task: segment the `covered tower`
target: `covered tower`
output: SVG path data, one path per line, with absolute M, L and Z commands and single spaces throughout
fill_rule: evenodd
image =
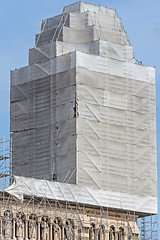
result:
M 157 173 L 156 148 L 155 88 L 155 69 L 135 62 L 133 55 L 133 50 L 128 41 L 127 34 L 124 30 L 121 20 L 113 9 L 79 2 L 65 7 L 62 14 L 43 21 L 40 34 L 36 34 L 35 47 L 29 51 L 29 65 L 11 72 L 11 127 L 13 147 L 13 173 L 20 176 L 50 179 L 65 183 L 69 183 L 110 192 L 115 194 L 133 206 L 134 200 L 139 201 L 139 210 L 150 213 L 157 213 Z

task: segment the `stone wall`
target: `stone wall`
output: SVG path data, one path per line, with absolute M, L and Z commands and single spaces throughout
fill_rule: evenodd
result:
M 1 198 L 0 202 L 1 206 L 0 223 L 0 239 L 29 240 L 27 239 L 38 240 L 57 240 L 76 239 L 105 240 L 117 240 L 138 239 L 140 234 L 136 222 L 138 215 L 127 213 L 122 213 L 111 210 L 78 205 L 71 203 L 50 202 L 46 200 L 25 199 L 23 203 L 18 202 L 13 199 L 6 198 L 4 202 Z

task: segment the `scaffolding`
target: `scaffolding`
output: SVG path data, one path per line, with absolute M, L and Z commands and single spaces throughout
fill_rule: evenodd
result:
M 65 8 L 62 14 L 43 21 L 40 34 L 36 35 L 36 47 L 29 50 L 29 65 L 11 72 L 11 128 L 14 148 L 13 155 L 13 167 L 16 175 L 47 179 L 55 179 L 60 182 L 64 182 L 90 186 L 98 188 L 143 195 L 149 197 L 151 196 L 149 207 L 155 206 L 157 193 L 156 188 L 156 144 L 155 107 L 155 89 L 154 68 L 137 64 L 133 58 L 133 50 L 129 43 L 120 18 L 116 14 L 115 10 L 87 4 L 81 2 Z
M 156 143 L 154 139 L 156 135 L 155 118 L 155 82 L 154 69 L 143 65 L 133 57 L 133 50 L 122 23 L 115 10 L 87 4 L 80 2 L 64 8 L 63 13 L 55 17 L 43 20 L 40 34 L 36 35 L 35 47 L 29 51 L 29 66 L 11 71 L 11 128 L 13 140 L 13 167 L 15 175 L 52 180 L 56 180 L 60 182 L 71 183 L 107 190 L 115 192 L 122 197 L 122 193 L 138 195 L 133 201 L 134 203 L 140 199 L 139 209 L 148 207 L 150 213 L 156 213 L 157 192 L 156 187 Z M 97 208 L 67 201 L 63 202 L 46 198 L 39 199 L 34 195 L 20 204 L 13 201 L 12 196 L 7 196 L 2 208 L 12 210 L 14 213 L 18 211 L 36 215 L 36 221 L 48 212 L 48 219 L 64 219 L 65 225 L 64 235 L 70 229 L 68 238 L 85 239 L 87 227 L 83 227 L 86 223 L 86 209 L 90 208 L 88 214 L 91 218 L 92 226 L 90 234 L 98 234 L 98 240 L 102 239 L 102 233 L 107 235 L 109 239 L 116 239 L 115 232 L 120 231 L 117 239 L 136 239 L 139 235 L 142 240 L 151 239 L 156 240 L 158 232 L 157 217 L 153 215 L 145 217 L 134 211 L 121 212 L 120 208 L 114 211 L 117 215 L 117 223 L 110 225 L 109 221 L 113 212 L 108 208 L 101 207 Z M 130 202 L 123 194 L 123 201 Z M 138 218 L 139 231 L 136 226 L 137 217 Z M 136 206 L 132 203 L 130 208 Z M 16 222 L 16 216 L 12 222 Z M 146 198 L 143 203 L 142 197 Z
M 11 145 L 11 141 L 4 138 L 1 138 L 0 141 L 0 189 L 3 190 L 7 188 L 9 186 L 10 182 L 10 176 L 12 176 L 12 167 L 11 169 L 12 163 L 12 153 L 11 149 L 12 149 Z
M 31 198 L 26 197 L 23 202 L 16 202 L 12 196 L 5 195 L 5 201 L 1 202 L 1 213 L 3 212 L 1 219 L 5 222 L 5 218 L 4 216 L 7 211 L 10 212 L 11 220 L 14 224 L 11 228 L 15 227 L 16 223 L 18 220 L 16 216 L 20 213 L 23 215 L 23 221 L 25 222 L 28 216 L 34 215 L 34 218 L 38 225 L 39 221 L 42 221 L 43 217 L 46 215 L 49 226 L 54 223 L 57 219 L 60 228 L 64 235 L 66 234 L 66 239 L 92 239 L 89 231 L 93 228 L 93 233 L 98 234 L 96 239 L 102 239 L 111 240 L 111 232 L 118 235 L 118 239 L 127 240 L 133 239 L 148 240 L 158 240 L 158 231 L 157 216 L 150 216 L 137 219 L 138 213 L 129 211 L 123 212 L 107 208 L 90 206 L 86 204 L 81 204 L 65 201 L 67 202 L 56 201 L 52 199 L 44 198 L 40 199 L 35 196 L 29 197 Z M 5 224 L 3 226 L 3 232 L 6 229 Z
M 138 220 L 138 222 L 139 228 L 141 233 L 140 240 L 151 240 L 153 239 L 158 240 L 158 215 L 149 215 L 151 216 L 144 217 Z
M 137 239 L 138 236 L 140 240 L 158 240 L 158 222 L 157 215 L 152 215 L 145 217 L 140 217 L 139 213 L 128 211 L 123 212 L 104 207 L 98 207 L 90 206 L 86 204 L 80 204 L 76 202 L 75 203 L 67 201 L 65 202 L 52 199 L 48 199 L 47 197 L 41 198 L 41 199 L 33 195 L 33 196 L 24 198 L 24 202 L 15 201 L 14 196 L 8 195 L 4 190 L 10 185 L 12 177 L 12 167 L 11 169 L 12 161 L 11 162 L 12 154 L 12 145 L 10 140 L 3 138 L 0 143 L 1 143 L 1 160 L 2 162 L 0 170 L 1 176 L 1 190 L 2 188 L 0 205 L 1 211 L 1 219 L 3 223 L 3 233 L 8 229 L 8 225 L 4 224 L 7 218 L 7 213 L 9 213 L 9 216 L 14 224 L 11 232 L 14 232 L 13 229 L 16 225 L 17 220 L 16 216 L 21 212 L 26 216 L 30 216 L 34 214 L 36 221 L 37 221 L 47 214 L 48 224 L 52 220 L 56 221 L 55 218 L 59 223 L 62 232 L 62 221 L 63 219 L 64 234 L 66 234 L 69 229 L 69 234 L 70 238 L 79 239 L 81 235 L 81 239 L 86 239 L 88 234 L 90 224 L 93 231 L 100 235 L 98 239 L 103 239 L 103 235 L 107 236 L 106 239 L 111 239 L 111 228 L 113 231 L 119 229 L 119 235 L 118 239 Z M 44 189 L 43 183 L 39 188 Z M 139 231 L 136 229 L 138 224 Z

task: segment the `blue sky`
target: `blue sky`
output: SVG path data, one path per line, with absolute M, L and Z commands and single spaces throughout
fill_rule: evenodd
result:
M 75 2 L 76 1 L 52 0 L 26 0 L 28 1 L 20 0 L 0 0 L 0 57 L 0 138 L 3 137 L 9 138 L 9 87 L 10 69 L 18 68 L 28 64 L 28 49 L 34 46 L 34 35 L 39 32 L 42 19 L 48 18 L 60 13 L 61 13 L 63 6 L 65 6 Z M 134 50 L 134 54 L 137 59 L 143 61 L 143 64 L 157 67 L 156 68 L 156 81 L 157 103 L 157 147 L 160 143 L 160 0 L 154 0 L 110 0 L 106 1 L 102 0 L 91 0 L 86 2 L 117 9 L 118 14 L 121 18 L 124 26 L 128 33 L 128 35 Z M 160 149 L 158 149 L 158 163 L 160 156 Z

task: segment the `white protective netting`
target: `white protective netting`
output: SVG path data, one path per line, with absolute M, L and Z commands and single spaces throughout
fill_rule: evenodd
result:
M 132 47 L 130 45 L 120 19 L 114 10 L 87 4 L 81 2 L 64 8 L 63 14 L 46 20 L 42 23 L 42 32 L 36 36 L 36 47 L 30 50 L 29 59 L 29 66 L 11 72 L 11 129 L 13 140 L 13 173 L 30 177 L 54 179 L 61 182 L 72 183 L 112 191 L 119 193 L 132 194 L 145 198 L 148 205 L 148 198 L 154 205 L 157 194 L 156 132 L 155 85 L 155 69 L 141 64 L 135 64 Z

